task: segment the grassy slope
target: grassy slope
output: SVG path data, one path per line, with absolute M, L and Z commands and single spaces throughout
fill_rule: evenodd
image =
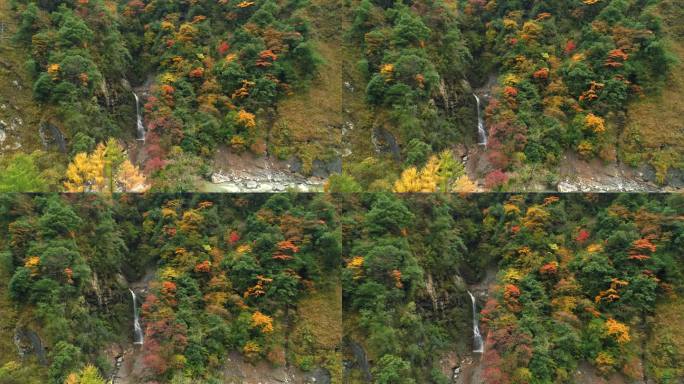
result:
M 311 23 L 314 45 L 323 62 L 317 75 L 305 91 L 295 90 L 293 94 L 283 99 L 278 106 L 278 115 L 271 132 L 270 143 L 281 148 L 288 147 L 292 154 L 296 154 L 303 160 L 305 172 L 309 173 L 312 160 L 330 158 L 335 155 L 333 149 L 340 147 L 341 140 L 339 127 L 341 126 L 341 92 L 342 82 L 339 70 L 342 64 L 342 53 L 339 48 L 341 35 L 339 25 L 328 16 L 334 14 L 339 7 L 337 0 L 312 0 L 303 12 Z
M 0 36 L 0 105 L 6 105 L 6 109 L 0 109 L 0 119 L 8 122 L 15 117 L 23 119 L 23 129 L 20 133 L 19 140 L 24 147 L 24 151 L 28 152 L 39 148 L 40 142 L 38 134 L 38 128 L 41 118 L 46 111 L 34 102 L 32 96 L 32 82 L 24 69 L 24 64 L 30 55 L 11 40 L 17 29 L 17 17 L 10 7 L 9 1 L 3 0 L 0 4 L 0 23 L 4 23 L 4 31 Z M 14 84 L 15 80 L 19 83 L 19 88 Z
M 375 155 L 371 139 L 371 129 L 373 122 L 373 117 L 364 101 L 367 82 L 358 67 L 358 63 L 364 56 L 361 48 L 356 44 L 352 44 L 346 36 L 343 47 L 344 57 L 344 63 L 342 70 L 344 81 L 349 82 L 353 87 L 353 91 L 345 88 L 343 96 L 343 108 L 345 119 L 354 123 L 354 128 L 347 135 L 353 150 L 352 158 L 354 162 L 359 162 L 368 157 Z M 351 30 L 354 10 L 359 6 L 359 1 L 355 0 L 346 1 L 342 21 L 345 31 Z
M 684 0 L 664 0 L 659 6 L 659 13 L 663 19 L 664 28 L 668 35 L 668 44 L 671 51 L 676 57 L 679 62 L 673 67 L 670 77 L 661 93 L 631 104 L 628 109 L 628 124 L 621 139 L 621 143 L 624 160 L 629 163 L 636 164 L 647 161 L 655 167 L 660 177 L 664 177 L 669 167 L 682 168 L 684 164 L 684 121 L 682 117 L 684 113 L 684 25 L 681 21 L 684 16 Z
M 329 370 L 332 378 L 332 384 L 341 384 L 342 366 L 342 360 L 339 351 L 342 335 L 342 307 L 341 286 L 338 278 L 331 278 L 326 285 L 300 301 L 297 306 L 298 321 L 292 330 L 291 341 L 294 352 L 299 355 L 306 354 L 309 340 L 313 340 L 312 347 L 316 360 Z
M 679 297 L 666 300 L 657 305 L 656 309 L 656 313 L 651 324 L 652 334 L 647 342 L 646 349 L 646 364 L 647 372 L 649 377 L 663 380 L 662 382 L 667 382 L 662 379 L 669 376 L 671 378 L 676 377 L 680 378 L 684 377 L 684 332 L 681 331 L 684 329 L 684 298 Z M 663 369 L 662 366 L 679 367 L 677 368 Z
M 380 108 L 373 111 L 365 101 L 367 81 L 358 63 L 365 57 L 362 49 L 355 40 L 351 40 L 345 35 L 341 50 L 344 56 L 342 71 L 343 81 L 350 84 L 352 88 L 343 87 L 342 104 L 343 116 L 348 129 L 347 133 L 343 140 L 345 147 L 353 151 L 343 162 L 343 169 L 356 177 L 358 172 L 368 171 L 378 179 L 393 180 L 398 177 L 401 169 L 401 164 L 393 160 L 393 155 L 386 153 L 377 154 L 373 141 L 373 127 L 381 127 L 393 134 L 399 144 L 404 145 L 400 132 L 388 122 L 387 112 Z M 343 29 L 348 32 L 351 28 L 354 17 L 354 10 L 359 6 L 360 0 L 345 0 L 345 7 L 340 11 L 342 20 Z M 382 180 L 376 180 L 380 186 L 387 187 Z M 374 165 L 373 169 L 368 168 L 367 164 Z M 366 164 L 365 159 L 374 159 Z M 381 171 L 382 175 L 377 175 L 376 171 Z M 369 190 L 374 188 L 371 182 Z

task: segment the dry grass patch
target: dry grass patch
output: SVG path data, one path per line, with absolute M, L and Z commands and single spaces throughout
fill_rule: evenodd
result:
M 316 0 L 304 12 L 312 24 L 314 46 L 323 61 L 318 72 L 307 88 L 301 91 L 296 91 L 279 102 L 278 107 L 278 115 L 271 132 L 270 141 L 276 148 L 276 153 L 281 153 L 285 157 L 295 154 L 301 158 L 304 164 L 304 171 L 308 173 L 311 168 L 311 162 L 315 159 L 324 159 L 333 156 L 332 148 L 340 148 L 341 141 L 340 128 L 342 121 L 341 113 L 342 97 L 342 80 L 341 76 L 342 58 L 339 40 L 340 36 L 336 29 L 337 23 L 322 15 L 333 11 L 335 2 Z
M 683 168 L 684 159 L 684 85 L 684 28 L 681 23 L 681 17 L 684 17 L 684 0 L 668 0 L 661 4 L 660 13 L 664 21 L 664 27 L 669 37 L 669 48 L 679 61 L 672 69 L 665 86 L 658 95 L 650 96 L 631 104 L 628 109 L 628 123 L 621 139 L 622 158 L 628 163 L 634 166 L 638 165 L 642 162 L 648 162 L 656 168 L 659 183 L 664 181 L 669 168 Z

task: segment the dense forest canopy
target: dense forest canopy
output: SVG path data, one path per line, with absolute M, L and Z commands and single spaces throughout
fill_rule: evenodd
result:
M 559 181 L 558 169 L 569 152 L 584 160 L 599 159 L 605 163 L 623 162 L 635 167 L 649 161 L 656 169 L 657 182 L 663 184 L 671 169 L 681 169 L 681 149 L 665 142 L 648 155 L 640 142 L 650 140 L 635 133 L 623 134 L 629 122 L 626 112 L 633 101 L 656 97 L 671 78 L 675 58 L 669 46 L 677 39 L 676 22 L 662 23 L 661 13 L 681 15 L 682 2 L 625 0 L 523 1 L 429 1 L 389 2 L 362 0 L 350 3 L 346 54 L 356 69 L 346 69 L 346 77 L 359 89 L 345 104 L 351 119 L 371 136 L 374 147 L 358 144 L 359 154 L 346 165 L 346 177 L 340 177 L 338 189 L 342 190 L 357 182 L 362 190 L 386 190 L 401 173 L 402 177 L 421 173 L 433 154 L 455 148 L 464 156 L 476 157 L 481 165 L 468 173 L 485 188 L 526 189 L 536 182 L 552 186 Z M 667 120 L 660 129 L 673 132 L 679 122 Z M 438 187 L 433 190 L 464 190 L 462 185 Z M 410 191 L 419 192 L 426 190 L 418 181 Z M 478 137 L 478 124 L 483 124 L 486 136 Z M 380 171 L 388 166 L 397 170 L 395 175 Z M 369 167 L 378 169 L 372 179 L 368 179 Z M 352 99 L 365 97 L 365 104 Z M 394 191 L 405 192 L 394 185 Z
M 202 190 L 207 183 L 221 184 L 226 171 L 265 169 L 270 182 L 281 168 L 301 177 L 329 178 L 327 191 L 462 192 L 476 190 L 561 190 L 558 183 L 599 173 L 618 179 L 583 189 L 642 190 L 684 187 L 680 122 L 681 106 L 674 101 L 684 90 L 680 20 L 684 13 L 682 0 L 483 1 L 479 0 L 396 1 L 264 0 L 179 1 L 157 0 L 111 1 L 69 1 L 11 0 L 0 9 L 3 31 L 0 47 L 8 59 L 2 62 L 0 138 L 4 143 L 10 135 L 24 138 L 0 148 L 0 167 L 8 176 L 0 175 L 0 190 L 28 191 L 103 190 L 95 179 L 104 173 L 145 176 L 109 188 L 121 192 L 150 189 L 170 192 Z M 105 163 L 90 170 L 82 169 L 84 156 L 98 156 L 98 146 L 115 140 L 131 163 L 124 171 Z M 448 177 L 434 174 L 445 160 L 457 165 Z M 69 165 L 80 173 L 80 186 L 69 180 Z
M 544 194 L 410 195 L 376 194 L 315 195 L 126 195 L 101 197 L 85 195 L 3 195 L 0 205 L 0 276 L 4 283 L 0 288 L 0 381 L 10 383 L 74 383 L 80 376 L 123 377 L 145 383 L 231 382 L 239 364 L 256 367 L 262 381 L 281 368 L 296 375 L 314 375 L 325 382 L 422 383 L 474 382 L 501 383 L 576 383 L 577 372 L 600 381 L 602 377 L 626 383 L 646 377 L 656 383 L 669 383 L 684 377 L 681 307 L 684 282 L 682 195 L 548 195 Z M 142 335 L 133 331 L 139 312 Z M 132 295 L 136 295 L 138 312 L 132 313 Z M 478 323 L 481 340 L 474 338 Z
M 78 154 L 91 154 L 100 144 L 115 138 L 137 154 L 136 165 L 144 169 L 145 174 L 157 180 L 156 189 L 196 190 L 197 186 L 185 174 L 204 176 L 219 145 L 238 153 L 248 151 L 260 157 L 272 152 L 277 158 L 287 159 L 297 152 L 296 148 L 268 148 L 268 135 L 276 115 L 278 99 L 305 90 L 322 62 L 311 41 L 309 21 L 305 13 L 306 2 L 244 1 L 144 1 L 115 2 L 98 0 L 49 2 L 13 0 L 11 4 L 18 20 L 14 41 L 31 54 L 24 66 L 31 76 L 34 101 L 47 109 L 40 126 L 52 129 L 70 161 L 75 161 Z M 50 177 L 38 186 L 22 184 L 22 180 L 0 180 L 0 185 L 12 182 L 6 189 L 37 191 L 56 188 L 52 184 L 64 177 Z M 21 162 L 26 160 L 18 157 L 8 161 L 7 169 L 26 168 Z M 138 124 L 140 132 L 134 132 L 136 114 L 145 116 Z M 28 158 L 31 163 L 40 163 L 41 152 Z M 136 146 L 136 139 L 144 141 Z
M 341 196 L 344 267 L 342 271 L 345 350 L 352 369 L 346 373 L 349 382 L 398 383 L 564 383 L 581 382 L 575 372 L 600 380 L 601 375 L 621 383 L 648 380 L 664 384 L 683 378 L 681 319 L 670 325 L 669 308 L 680 308 L 684 277 L 682 209 L 682 196 L 598 195 L 537 195 L 475 194 L 466 196 L 369 194 Z M 484 353 L 473 352 L 474 346 L 469 297 L 472 291 L 479 297 L 477 311 L 484 338 Z
M 3 341 L 0 356 L 0 383 L 81 383 L 68 379 L 91 366 L 105 378 L 116 372 L 112 357 L 106 354 L 113 346 L 133 343 L 131 288 L 137 292 L 143 302 L 139 309 L 144 329 L 144 343 L 132 358 L 145 367 L 143 376 L 131 379 L 136 382 L 221 383 L 221 369 L 233 350 L 250 362 L 266 361 L 276 366 L 291 364 L 306 372 L 323 366 L 330 376 L 337 376 L 342 363 L 334 348 L 340 342 L 341 320 L 336 297 L 341 247 L 335 208 L 323 195 L 272 195 L 150 196 L 122 195 L 112 199 L 82 195 L 2 196 L 0 204 L 1 239 L 2 321 Z M 30 332 L 41 339 L 45 349 L 34 357 L 18 358 L 11 336 L 5 337 L 4 332 Z M 301 311 L 300 305 L 314 297 L 326 305 L 325 309 Z

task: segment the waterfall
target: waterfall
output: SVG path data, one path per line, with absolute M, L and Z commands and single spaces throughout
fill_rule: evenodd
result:
M 143 345 L 143 331 L 140 322 L 137 305 L 137 296 L 133 290 L 129 289 L 132 296 L 133 301 L 134 329 L 135 339 L 134 344 Z
M 484 349 L 483 340 L 480 331 L 478 323 L 478 316 L 476 306 L 476 302 L 474 297 L 472 293 L 468 291 L 472 303 L 473 321 L 474 348 L 472 352 L 479 353 L 483 353 Z
M 136 118 L 137 128 L 138 140 L 145 141 L 145 134 L 146 134 L 140 108 L 140 104 L 138 95 L 134 92 L 133 93 L 136 104 Z
M 480 98 L 475 94 L 472 95 L 476 98 L 477 110 L 477 120 L 478 140 L 478 144 L 481 145 L 487 146 L 487 132 L 486 134 L 484 119 L 481 112 L 481 107 Z

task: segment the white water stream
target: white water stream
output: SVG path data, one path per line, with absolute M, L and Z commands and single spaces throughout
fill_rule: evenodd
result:
M 135 334 L 134 344 L 143 345 L 144 338 L 139 316 L 137 305 L 137 296 L 133 290 L 129 289 L 132 296 L 133 301 L 134 329 L 134 336 Z
M 487 146 L 487 132 L 486 134 L 484 119 L 482 115 L 480 98 L 475 94 L 472 95 L 476 98 L 477 108 L 477 119 L 478 141 L 479 145 Z
M 140 103 L 140 101 L 138 95 L 134 92 L 133 94 L 135 98 L 136 104 L 136 119 L 138 140 L 145 141 L 145 137 L 146 133 L 141 112 Z
M 478 353 L 484 353 L 484 346 L 482 337 L 480 331 L 478 321 L 478 316 L 475 299 L 472 293 L 468 291 L 471 301 L 472 305 L 473 319 L 473 327 L 474 347 L 473 352 Z

